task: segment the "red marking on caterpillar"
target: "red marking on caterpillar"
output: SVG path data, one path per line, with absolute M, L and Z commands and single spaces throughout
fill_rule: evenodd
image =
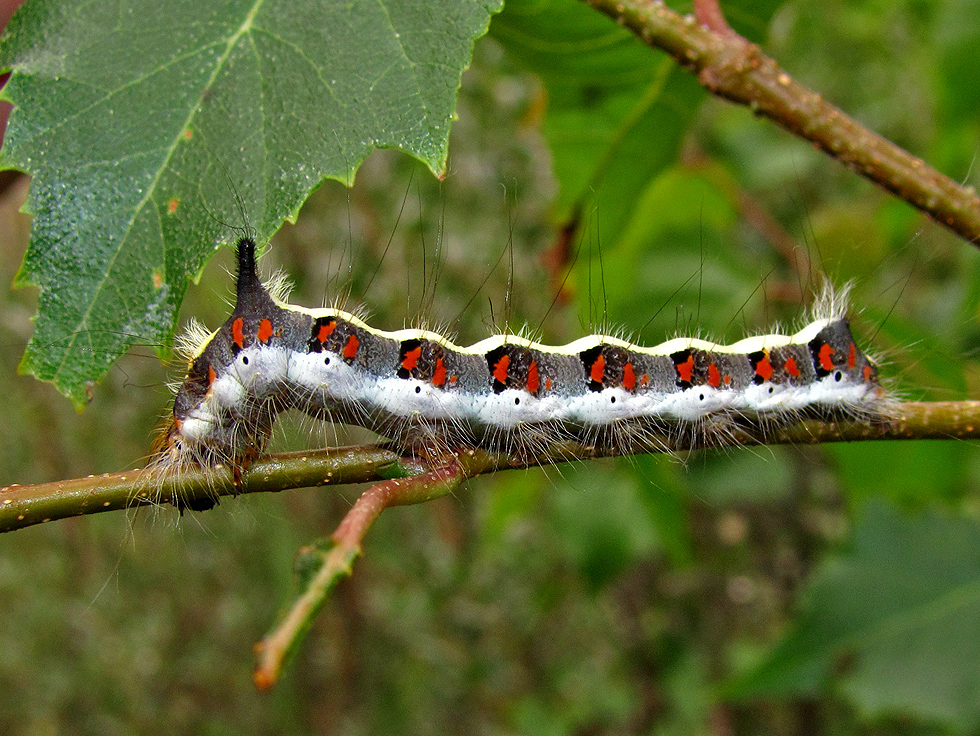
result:
M 535 395 L 538 393 L 540 386 L 540 379 L 537 361 L 532 361 L 528 369 L 528 373 L 527 377 L 526 386 L 528 392 Z
M 169 201 L 167 209 L 168 214 L 173 215 L 177 211 L 179 204 L 179 199 L 174 198 Z
M 441 358 L 437 358 L 435 371 L 434 371 L 432 380 L 433 386 L 442 387 L 446 383 L 446 370 L 444 360 Z M 452 380 L 456 380 L 454 376 Z
M 326 323 L 319 326 L 316 339 L 321 343 L 325 343 L 330 335 L 334 330 L 336 326 L 336 320 L 331 320 Z
M 828 344 L 824 344 L 820 346 L 818 354 L 819 366 L 822 370 L 829 373 L 834 369 L 833 355 L 834 351 L 833 347 Z
M 632 363 L 628 362 L 624 367 L 623 378 L 623 387 L 629 391 L 634 391 L 636 387 L 636 378 L 634 369 Z
M 754 363 L 754 367 L 756 375 L 755 380 L 759 383 L 770 381 L 774 373 L 774 369 L 770 361 L 769 355 L 768 351 L 764 350 L 750 356 Z
M 713 387 L 718 388 L 721 384 L 721 376 L 716 364 L 711 362 L 708 369 L 708 384 Z
M 508 369 L 510 361 L 510 356 L 505 352 L 496 363 L 495 363 L 492 374 L 494 380 L 499 384 L 506 385 L 508 374 Z
M 790 376 L 794 378 L 798 378 L 801 374 L 801 370 L 797 367 L 795 359 L 791 355 L 787 360 L 784 365 L 785 369 Z
M 683 389 L 691 386 L 693 381 L 694 365 L 694 359 L 690 351 L 685 350 L 670 356 L 674 361 L 674 365 L 677 375 L 677 382 Z
M 590 380 L 597 384 L 602 384 L 604 379 L 605 365 L 605 358 L 600 352 L 592 364 L 590 375 Z
M 188 372 L 176 395 L 172 420 L 161 439 L 157 463 L 170 466 L 228 463 L 237 474 L 264 449 L 278 412 L 289 408 L 373 429 L 407 452 L 479 447 L 498 452 L 535 454 L 567 440 L 614 450 L 624 438 L 655 437 L 667 451 L 673 441 L 701 437 L 706 427 L 787 425 L 804 417 L 878 419 L 889 410 L 888 400 L 877 381 L 877 367 L 855 344 L 839 298 L 827 291 L 813 320 L 794 335 L 765 335 L 726 345 L 680 337 L 649 348 L 607 335 L 591 335 L 564 346 L 549 346 L 511 335 L 497 335 L 465 348 L 434 332 L 418 329 L 388 332 L 371 327 L 351 313 L 333 308 L 310 310 L 280 302 L 258 281 L 254 242 L 244 237 L 238 244 L 238 294 L 233 314 L 220 329 L 202 338 L 188 357 Z
M 349 337 L 342 351 L 342 355 L 347 361 L 351 361 L 356 357 L 359 347 L 360 342 L 358 337 L 352 334 Z
M 258 340 L 263 343 L 267 343 L 273 334 L 273 329 L 272 322 L 268 319 L 262 319 L 259 324 L 257 335 Z
M 239 349 L 244 348 L 244 339 L 243 327 L 244 323 L 242 318 L 236 318 L 232 324 L 232 338 L 234 345 L 238 347 Z
M 402 362 L 402 368 L 406 371 L 413 371 L 416 367 L 422 351 L 420 346 L 405 353 L 405 356 Z

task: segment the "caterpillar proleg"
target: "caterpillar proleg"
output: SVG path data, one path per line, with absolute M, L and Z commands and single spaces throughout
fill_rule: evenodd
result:
M 811 322 L 793 335 L 770 334 L 723 345 L 692 338 L 675 338 L 654 347 L 642 347 L 609 335 L 591 335 L 562 346 L 547 346 L 513 335 L 496 335 L 464 348 L 439 334 L 418 328 L 388 332 L 373 328 L 353 314 L 336 308 L 308 309 L 287 304 L 260 282 L 253 239 L 245 237 L 238 242 L 237 300 L 232 314 L 221 328 L 197 339 L 158 449 L 158 464 L 171 466 L 228 464 L 237 476 L 265 447 L 277 414 L 292 407 L 313 416 L 365 427 L 387 438 L 406 452 L 472 447 L 507 453 L 532 453 L 564 440 L 613 449 L 626 437 L 661 436 L 685 438 L 711 423 L 734 423 L 753 427 L 782 426 L 808 416 L 871 419 L 883 415 L 887 402 L 873 362 L 856 346 L 840 299 L 827 292 Z

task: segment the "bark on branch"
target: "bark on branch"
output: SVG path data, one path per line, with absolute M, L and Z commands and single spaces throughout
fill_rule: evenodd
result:
M 757 46 L 729 28 L 715 0 L 698 0 L 695 4 L 696 16 L 682 16 L 669 9 L 661 0 L 586 0 L 591 6 L 616 20 L 651 46 L 669 53 L 684 67 L 694 72 L 703 86 L 713 94 L 749 107 L 755 114 L 769 118 L 788 131 L 807 140 L 848 167 L 929 215 L 937 222 L 973 244 L 980 247 L 980 198 L 973 187 L 961 185 L 866 127 L 795 80 Z
M 181 509 L 208 507 L 223 496 L 329 485 L 378 482 L 394 478 L 416 476 L 430 471 L 433 466 L 415 458 L 405 458 L 392 448 L 373 445 L 278 454 L 259 459 L 244 477 L 242 488 L 235 487 L 228 469 L 189 472 L 161 477 L 150 470 L 137 470 L 45 484 L 0 488 L 0 533 L 54 520 L 132 507 L 173 505 Z M 738 446 L 880 440 L 927 439 L 980 439 L 980 401 L 956 402 L 911 402 L 900 405 L 897 415 L 886 423 L 871 425 L 858 422 L 823 422 L 813 420 L 766 432 L 727 425 L 705 433 L 698 447 L 676 445 L 676 439 L 651 437 L 620 448 L 614 453 L 574 444 L 558 445 L 546 454 L 520 459 L 474 450 L 460 450 L 454 459 L 464 478 L 507 469 L 590 459 L 603 455 L 669 452 L 721 445 Z

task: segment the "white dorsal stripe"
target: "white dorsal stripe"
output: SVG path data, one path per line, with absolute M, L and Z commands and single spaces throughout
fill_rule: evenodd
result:
M 640 354 L 665 356 L 687 349 L 693 349 L 726 354 L 741 354 L 793 344 L 806 344 L 834 320 L 830 318 L 818 319 L 791 336 L 775 334 L 748 337 L 729 345 L 715 343 L 696 338 L 678 337 L 652 347 L 646 347 L 609 335 L 598 334 L 585 336 L 565 345 L 553 346 L 544 344 L 516 335 L 507 334 L 493 335 L 469 346 L 458 345 L 442 335 L 428 330 L 414 328 L 386 331 L 374 328 L 352 313 L 336 308 L 309 309 L 299 306 L 276 302 L 281 308 L 297 313 L 307 315 L 314 319 L 332 317 L 346 322 L 377 336 L 398 341 L 423 340 L 439 344 L 455 352 L 474 355 L 483 355 L 503 345 L 516 345 L 542 352 L 564 355 L 575 355 L 598 345 L 614 345 Z

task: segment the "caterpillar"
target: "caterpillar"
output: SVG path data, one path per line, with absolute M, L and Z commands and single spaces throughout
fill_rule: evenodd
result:
M 278 413 L 295 408 L 314 417 L 367 427 L 407 452 L 437 452 L 444 448 L 473 447 L 508 453 L 532 453 L 564 440 L 612 450 L 627 438 L 650 436 L 691 437 L 708 425 L 784 426 L 805 417 L 875 419 L 887 412 L 887 397 L 878 380 L 877 365 L 855 344 L 841 298 L 827 292 L 811 322 L 793 335 L 770 334 L 721 345 L 693 338 L 674 338 L 655 347 L 642 347 L 609 335 L 591 335 L 562 346 L 547 346 L 512 334 L 494 336 L 465 348 L 434 332 L 415 328 L 388 332 L 371 327 L 352 313 L 335 308 L 307 309 L 286 303 L 283 290 L 261 283 L 256 262 L 256 243 L 244 236 L 237 243 L 237 294 L 233 313 L 216 332 L 194 336 L 186 356 L 188 367 L 156 446 L 156 463 L 167 467 L 229 465 L 238 484 L 243 470 L 265 449 Z

